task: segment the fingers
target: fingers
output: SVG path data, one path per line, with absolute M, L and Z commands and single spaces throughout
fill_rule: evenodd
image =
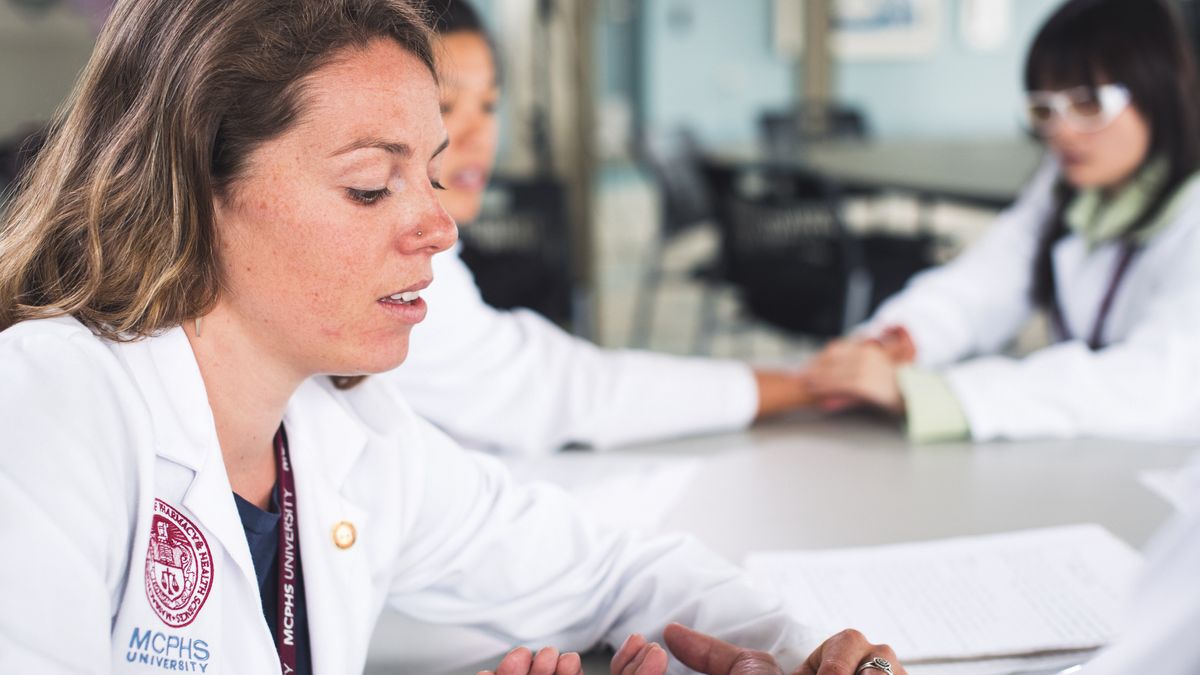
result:
M 628 665 L 632 662 L 646 642 L 645 638 L 639 634 L 631 634 L 613 657 L 610 666 L 610 673 L 613 675 L 620 675 Z
M 897 365 L 887 356 L 879 345 L 874 343 L 857 343 L 815 360 L 805 371 L 806 382 L 813 395 L 820 399 L 822 409 L 836 411 L 847 407 L 847 401 L 866 402 L 897 413 L 903 409 L 903 401 L 897 381 Z
M 555 675 L 583 675 L 582 663 L 579 654 L 572 652 L 568 652 L 559 656 L 556 668 Z
M 881 656 L 889 661 L 892 666 L 895 675 L 907 675 L 907 671 L 900 663 L 897 655 L 890 645 L 886 644 L 877 644 L 875 647 L 875 652 L 871 655 L 876 656 Z
M 656 643 L 648 643 L 641 648 L 633 660 L 620 675 L 665 675 L 667 667 L 667 655 L 661 646 Z
M 528 675 L 533 661 L 533 656 L 530 650 L 524 647 L 519 647 L 510 651 L 501 661 L 495 672 L 495 675 Z
M 555 671 L 559 658 L 559 654 L 557 650 L 551 647 L 547 647 L 540 650 L 535 657 L 529 671 L 529 675 L 555 675 Z
M 664 631 L 664 642 L 672 654 L 682 663 L 693 670 L 704 673 L 725 673 L 730 670 L 737 654 L 737 648 L 714 637 L 703 634 L 678 624 L 669 624 Z
M 772 657 L 767 653 L 743 649 L 714 637 L 700 633 L 678 624 L 669 624 L 664 632 L 664 641 L 673 655 L 682 663 L 693 670 L 710 675 L 727 675 L 734 672 L 761 675 L 782 675 L 782 672 Z
M 826 397 L 820 401 L 820 409 L 827 413 L 838 413 L 863 404 L 862 400 L 856 397 L 848 396 L 839 396 L 835 395 Z
M 540 650 L 535 656 L 528 648 L 518 647 L 509 652 L 502 660 L 496 671 L 480 671 L 477 675 L 583 675 L 581 659 L 577 653 L 560 654 L 556 649 L 548 647 Z
M 664 675 L 667 667 L 667 654 L 658 644 L 647 642 L 643 636 L 635 634 L 630 636 L 614 656 L 611 663 L 610 670 L 611 675 Z
M 793 675 L 853 675 L 863 662 L 873 657 L 882 657 L 891 662 L 895 675 L 906 675 L 906 670 L 899 664 L 895 653 L 890 646 L 883 644 L 878 645 L 870 643 L 861 633 L 855 630 L 845 630 L 828 639 L 811 654 Z M 875 671 L 868 670 L 863 675 L 874 675 Z
M 910 333 L 903 326 L 893 326 L 886 329 L 879 337 L 878 341 L 890 359 L 897 363 L 909 363 L 915 360 L 916 354 L 916 347 Z

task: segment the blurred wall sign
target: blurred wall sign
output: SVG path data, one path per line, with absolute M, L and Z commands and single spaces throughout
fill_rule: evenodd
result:
M 834 4 L 832 48 L 838 57 L 855 60 L 888 60 L 921 58 L 931 56 L 937 51 L 940 41 L 944 0 L 836 0 Z
M 968 48 L 980 52 L 995 51 L 1003 46 L 1010 38 L 1013 8 L 1011 0 L 961 0 L 960 9 L 960 31 L 963 41 Z

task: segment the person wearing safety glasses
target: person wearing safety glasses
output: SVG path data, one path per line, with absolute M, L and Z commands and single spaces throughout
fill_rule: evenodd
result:
M 864 404 L 906 415 L 909 436 L 918 442 L 1092 436 L 1189 441 L 1200 440 L 1200 314 L 1200 194 L 1195 177 L 1200 159 L 1200 102 L 1196 67 L 1176 16 L 1162 0 L 1071 0 L 1060 7 L 1038 31 L 1024 68 L 1030 129 L 1048 150 L 1047 158 L 1016 203 L 1000 216 L 983 239 L 951 263 L 918 276 L 852 336 L 829 345 L 807 367 L 806 382 L 829 410 Z M 1002 352 L 1037 311 L 1045 311 L 1054 341 L 1024 358 L 1011 358 Z

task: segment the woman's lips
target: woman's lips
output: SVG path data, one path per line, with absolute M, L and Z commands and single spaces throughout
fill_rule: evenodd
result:
M 431 280 L 425 279 L 405 289 L 380 298 L 377 301 L 384 309 L 405 323 L 417 324 L 425 318 L 427 311 L 427 306 L 425 302 L 420 296 L 421 292 L 430 285 Z
M 1059 151 L 1058 153 L 1060 162 L 1066 166 L 1077 166 L 1086 163 L 1086 157 L 1083 153 L 1070 151 Z
M 396 300 L 391 297 L 386 297 L 378 300 L 379 305 L 402 322 L 415 325 L 423 321 L 427 313 L 427 304 L 419 296 L 415 300 L 407 301 Z

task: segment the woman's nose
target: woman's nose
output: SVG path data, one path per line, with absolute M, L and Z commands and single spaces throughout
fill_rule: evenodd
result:
M 420 249 L 428 249 L 431 254 L 447 250 L 456 244 L 458 233 L 458 229 L 456 224 L 435 198 L 432 204 L 419 220 L 415 228 L 411 230 L 408 239 L 411 246 Z

